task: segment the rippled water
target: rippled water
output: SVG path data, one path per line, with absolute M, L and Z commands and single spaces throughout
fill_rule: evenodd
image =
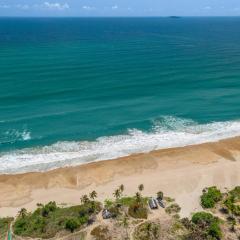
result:
M 56 167 L 124 156 L 137 152 L 145 152 L 151 150 L 211 141 L 240 135 L 240 123 L 239 119 L 240 105 L 240 18 L 182 18 L 178 19 L 162 18 L 90 18 L 68 19 L 18 19 L 0 18 L 0 172 L 14 172 L 51 169 Z

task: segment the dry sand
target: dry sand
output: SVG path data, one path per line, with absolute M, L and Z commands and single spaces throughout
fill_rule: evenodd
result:
M 200 209 L 199 201 L 199 197 L 203 188 L 209 186 L 216 185 L 222 189 L 240 185 L 240 137 L 228 139 L 213 143 L 207 143 L 198 145 L 154 151 L 149 153 L 139 154 L 112 160 L 91 163 L 75 167 L 63 168 L 43 173 L 30 173 L 14 175 L 0 175 L 0 216 L 15 216 L 20 208 L 24 207 L 29 210 L 33 210 L 38 202 L 45 203 L 53 200 L 60 204 L 65 203 L 70 205 L 79 203 L 81 195 L 96 189 L 100 200 L 111 198 L 113 190 L 121 184 L 125 184 L 125 194 L 134 194 L 137 190 L 137 186 L 142 182 L 145 187 L 144 194 L 148 196 L 154 195 L 157 191 L 162 190 L 167 195 L 175 198 L 182 208 L 181 215 L 188 216 L 193 211 Z

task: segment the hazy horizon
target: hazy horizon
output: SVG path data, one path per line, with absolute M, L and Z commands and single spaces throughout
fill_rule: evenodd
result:
M 195 17 L 235 17 L 240 16 L 240 3 L 236 0 L 221 0 L 217 1 L 213 0 L 204 0 L 200 2 L 194 2 L 190 0 L 184 0 L 180 2 L 175 0 L 156 2 L 152 0 L 146 2 L 142 0 L 130 2 L 126 0 L 104 0 L 100 2 L 96 0 L 84 0 L 80 1 L 74 0 L 23 0 L 20 1 L 16 0 L 0 0 L 0 17 L 163 17 L 172 16 Z

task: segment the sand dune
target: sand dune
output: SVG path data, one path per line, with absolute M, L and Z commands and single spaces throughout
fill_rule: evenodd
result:
M 80 196 L 94 189 L 98 192 L 99 199 L 111 198 L 113 190 L 121 184 L 125 184 L 126 194 L 134 194 L 139 183 L 143 183 L 145 186 L 144 194 L 150 196 L 161 190 L 167 195 L 174 197 L 182 207 L 181 215 L 186 216 L 195 210 L 200 209 L 199 202 L 199 196 L 203 188 L 207 186 L 216 185 L 223 189 L 226 187 L 230 188 L 236 185 L 240 185 L 240 137 L 215 142 L 179 148 L 160 150 L 142 154 L 138 154 L 113 160 L 104 161 L 73 167 L 59 169 L 43 173 L 30 173 L 14 175 L 0 175 L 0 216 L 14 216 L 20 208 L 24 207 L 31 210 L 36 207 L 36 203 L 40 202 L 44 203 L 54 199 L 57 203 L 76 204 L 80 202 Z

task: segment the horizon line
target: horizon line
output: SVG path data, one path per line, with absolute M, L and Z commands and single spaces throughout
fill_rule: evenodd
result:
M 240 16 L 239 15 L 233 16 L 218 15 L 214 16 L 198 15 L 200 16 L 181 15 L 177 15 L 161 16 L 147 16 L 141 15 L 137 16 L 124 16 L 126 15 L 120 16 L 81 16 L 53 16 L 55 15 L 47 16 L 40 16 L 42 15 L 36 16 L 25 16 L 17 15 L 15 16 L 7 15 L 5 16 L 0 16 L 0 18 L 221 18 L 240 18 Z

